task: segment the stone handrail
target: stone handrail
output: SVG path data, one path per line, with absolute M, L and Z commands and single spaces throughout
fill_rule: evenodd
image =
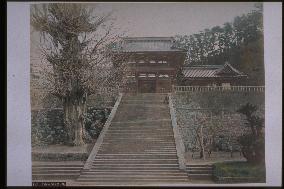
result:
M 184 92 L 201 91 L 239 91 L 256 92 L 264 92 L 265 90 L 265 86 L 173 86 L 173 92 Z
M 103 139 L 114 117 L 123 95 L 124 94 L 120 93 L 118 98 L 107 120 L 105 123 L 103 128 L 92 150 L 86 162 L 85 163 L 83 170 L 90 169 L 92 165 L 92 163 L 96 156 L 101 145 L 103 141 Z
M 183 170 L 186 170 L 185 153 L 185 147 L 183 142 L 182 139 L 181 135 L 179 131 L 177 123 L 175 110 L 173 105 L 172 98 L 171 94 L 169 92 L 168 96 L 169 100 L 169 105 L 171 118 L 174 135 L 175 142 L 176 146 L 177 153 L 179 165 L 179 168 Z

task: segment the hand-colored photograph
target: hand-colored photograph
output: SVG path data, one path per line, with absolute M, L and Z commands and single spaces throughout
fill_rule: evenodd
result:
M 263 14 L 263 4 L 254 2 L 215 2 L 199 3 L 195 2 L 165 3 L 39 3 L 30 5 L 30 83 L 31 117 L 32 183 L 51 182 L 63 183 L 67 186 L 190 186 L 194 184 L 234 184 L 255 183 L 260 184 L 266 182 L 265 150 L 265 88 Z

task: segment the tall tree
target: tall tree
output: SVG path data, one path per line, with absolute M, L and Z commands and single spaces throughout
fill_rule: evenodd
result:
M 264 80 L 259 78 L 264 78 L 263 53 L 263 17 L 262 19 L 263 12 L 262 3 L 257 3 L 255 6 L 256 9 L 247 14 L 235 17 L 232 23 L 227 22 L 222 26 L 215 26 L 210 29 L 206 29 L 197 33 L 187 36 L 176 36 L 176 46 L 188 51 L 188 56 L 186 60 L 186 64 L 194 65 L 207 64 L 222 64 L 226 61 L 228 61 L 235 67 L 248 74 L 250 78 L 251 83 L 255 85 L 264 85 Z
M 68 143 L 75 145 L 80 145 L 84 144 L 85 131 L 84 127 L 86 111 L 86 103 L 89 95 L 95 93 L 103 86 L 111 85 L 111 83 L 116 82 L 124 68 L 113 69 L 109 61 L 113 54 L 110 45 L 120 37 L 113 33 L 113 23 L 110 22 L 110 14 L 102 15 L 97 13 L 96 8 L 82 4 L 54 3 L 51 4 L 33 5 L 31 8 L 31 24 L 35 30 L 39 31 L 43 40 L 41 46 L 43 56 L 51 66 L 51 71 L 47 74 L 49 79 L 48 87 L 51 93 L 59 98 L 63 104 L 64 114 L 64 122 L 66 130 L 68 134 Z

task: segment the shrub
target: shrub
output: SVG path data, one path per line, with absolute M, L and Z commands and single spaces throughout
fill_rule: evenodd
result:
M 264 119 L 254 114 L 257 110 L 257 106 L 247 103 L 247 104 L 241 107 L 237 112 L 244 114 L 246 117 L 247 122 L 246 124 L 250 129 L 250 133 L 243 134 L 243 135 L 238 138 L 238 142 L 239 142 L 241 146 L 242 152 L 247 161 L 253 163 L 262 163 L 264 162 L 265 154 L 265 146 L 263 129 L 264 125 Z
M 31 131 L 32 137 L 32 144 L 33 146 L 40 145 L 59 144 L 63 144 L 67 139 L 67 135 L 64 127 L 63 118 L 63 111 L 60 109 L 53 109 L 51 110 L 46 110 L 32 111 L 32 133 Z
M 227 162 L 217 163 L 213 164 L 213 175 L 215 178 L 220 177 L 233 177 L 250 178 L 254 178 L 254 180 L 259 180 L 257 181 L 265 182 L 265 176 L 266 178 L 265 171 L 265 165 L 263 164 L 257 164 L 259 165 L 248 163 L 250 162 L 241 162 L 238 161 L 234 162 Z
M 45 109 L 43 110 L 32 111 L 32 125 L 31 129 L 32 141 L 32 146 L 36 146 L 56 144 L 64 144 L 67 140 L 67 133 L 64 126 L 63 115 L 63 109 Z M 109 114 L 111 110 L 107 109 L 103 109 L 89 108 L 86 115 L 85 124 L 85 133 L 87 142 L 91 142 L 94 139 L 98 137 Z

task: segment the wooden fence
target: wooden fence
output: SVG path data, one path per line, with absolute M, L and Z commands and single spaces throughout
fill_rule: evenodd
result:
M 263 86 L 173 86 L 173 92 L 185 92 L 202 91 L 239 91 L 256 92 L 263 92 L 265 91 L 265 87 Z

